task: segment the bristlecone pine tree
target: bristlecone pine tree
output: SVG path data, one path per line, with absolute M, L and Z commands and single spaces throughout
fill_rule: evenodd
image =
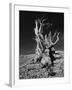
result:
M 56 33 L 56 31 L 52 37 L 51 32 L 49 29 L 50 32 L 48 34 L 44 35 L 43 34 L 43 30 L 44 32 L 43 28 L 44 26 L 48 26 L 48 27 L 52 24 L 44 22 L 47 20 L 45 19 L 37 19 L 39 20 L 35 20 L 35 29 L 34 27 L 35 37 L 36 43 L 37 43 L 35 51 L 36 56 L 35 59 L 36 63 L 39 59 L 41 63 L 44 64 L 45 64 L 51 61 L 52 65 L 53 64 L 53 60 L 51 59 L 54 59 L 54 55 L 53 54 L 55 53 L 51 53 L 55 51 L 55 48 L 53 47 L 59 40 L 59 33 Z M 56 39 L 56 40 L 54 43 L 53 41 L 55 37 Z

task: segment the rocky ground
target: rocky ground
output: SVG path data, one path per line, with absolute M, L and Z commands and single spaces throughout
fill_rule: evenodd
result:
M 27 55 L 23 56 L 25 55 L 21 55 L 19 59 L 19 79 L 26 79 L 41 78 L 47 78 L 60 77 L 64 77 L 64 55 L 63 51 L 58 51 L 56 52 L 60 54 L 55 56 L 58 57 L 54 62 L 54 66 L 50 66 L 52 65 L 50 64 L 45 67 L 42 66 L 41 62 L 34 62 L 33 59 L 35 58 L 35 54 Z

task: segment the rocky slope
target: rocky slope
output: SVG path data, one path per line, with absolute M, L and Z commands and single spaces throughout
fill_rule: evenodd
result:
M 45 67 L 40 63 L 42 62 L 34 62 L 35 54 L 28 55 L 22 56 L 24 55 L 20 56 L 19 63 L 19 79 L 26 79 L 41 78 L 51 78 L 55 77 L 53 78 L 58 77 L 64 77 L 64 55 L 63 51 L 57 51 L 55 52 L 60 53 L 54 57 L 58 57 L 57 58 L 54 62 L 54 66 L 51 66 L 50 62 L 49 65 L 48 63 Z

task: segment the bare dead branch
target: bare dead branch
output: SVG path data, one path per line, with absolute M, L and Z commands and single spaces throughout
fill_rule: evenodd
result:
M 36 19 L 35 23 L 36 27 L 34 29 L 35 35 L 38 36 L 38 23 Z
M 52 38 L 52 42 L 55 36 L 56 36 L 56 32 L 55 32 Z
M 57 36 L 57 38 L 55 42 L 51 44 L 55 45 L 59 40 L 59 34 L 61 33 L 58 33 Z

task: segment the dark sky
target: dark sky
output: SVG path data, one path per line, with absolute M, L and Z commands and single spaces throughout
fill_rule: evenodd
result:
M 65 14 L 61 13 L 56 12 L 58 13 L 54 12 L 56 13 L 52 12 L 41 12 L 27 11 L 19 11 L 19 50 L 20 54 L 25 54 L 34 53 L 34 48 L 35 50 L 36 43 L 33 38 L 35 37 L 34 32 L 35 24 L 35 20 L 44 16 L 44 18 L 47 18 L 47 22 L 51 23 L 52 25 L 53 26 L 49 29 L 54 33 L 55 31 L 60 32 L 60 38 L 61 36 L 60 40 L 61 38 L 60 42 L 61 41 L 59 45 L 58 46 L 60 47 L 62 43 L 62 47 L 63 46 L 63 40 L 64 34 L 63 36 L 64 30 L 64 15 Z M 63 48 L 63 47 L 60 48 L 64 49 Z

